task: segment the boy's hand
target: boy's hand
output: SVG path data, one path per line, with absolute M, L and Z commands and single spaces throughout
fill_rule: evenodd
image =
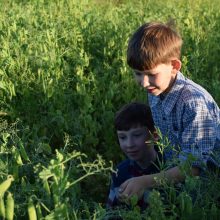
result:
M 122 184 L 121 185 L 118 191 L 118 197 L 119 201 L 123 202 L 130 199 L 132 196 L 136 195 L 138 198 L 139 199 L 142 197 L 144 192 L 146 188 L 146 184 L 144 176 L 139 176 L 141 177 L 134 177 L 128 180 L 127 180 Z

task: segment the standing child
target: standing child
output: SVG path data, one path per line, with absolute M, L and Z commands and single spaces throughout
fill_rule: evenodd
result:
M 115 207 L 123 204 L 123 200 L 127 198 L 126 196 L 119 201 L 117 195 L 118 197 L 118 189 L 123 182 L 133 177 L 141 176 L 159 172 L 159 166 L 158 161 L 161 157 L 154 145 L 154 140 L 156 135 L 153 121 L 151 113 L 150 108 L 144 104 L 135 102 L 126 105 L 121 108 L 116 114 L 114 123 L 117 134 L 118 140 L 120 147 L 123 152 L 127 157 L 127 159 L 121 162 L 117 167 L 117 173 L 112 175 L 112 179 L 110 191 L 107 204 L 108 207 Z M 138 205 L 143 209 L 147 206 L 147 192 L 145 192 L 145 195 L 138 201 Z
M 189 155 L 193 155 L 196 160 L 191 163 L 191 175 L 199 175 L 208 167 L 219 167 L 219 162 L 215 156 L 219 157 L 220 151 L 220 111 L 218 106 L 211 96 L 206 90 L 183 75 L 180 71 L 181 67 L 181 63 L 180 59 L 181 53 L 182 40 L 178 33 L 168 25 L 161 23 L 153 22 L 144 24 L 134 33 L 129 42 L 127 53 L 127 61 L 129 66 L 133 69 L 135 79 L 148 93 L 148 99 L 155 125 L 161 132 L 163 137 L 167 137 L 171 145 L 176 149 L 180 149 L 178 156 L 181 165 L 186 161 Z M 151 175 L 146 175 L 130 179 L 124 182 L 120 187 L 119 192 L 119 198 L 123 198 L 126 195 L 130 197 L 135 194 L 140 197 L 145 189 L 153 187 L 159 184 L 155 179 L 162 178 L 170 182 L 178 183 L 184 181 L 185 177 L 177 164 L 168 170 Z M 175 156 L 172 150 L 165 150 L 165 159 L 169 161 Z

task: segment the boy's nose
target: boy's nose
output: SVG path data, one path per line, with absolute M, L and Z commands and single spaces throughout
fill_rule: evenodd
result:
M 133 147 L 134 143 L 132 139 L 133 138 L 129 138 L 128 137 L 126 146 L 129 147 Z
M 150 85 L 149 82 L 149 77 L 147 75 L 143 75 L 140 82 L 140 85 L 145 88 L 146 87 Z

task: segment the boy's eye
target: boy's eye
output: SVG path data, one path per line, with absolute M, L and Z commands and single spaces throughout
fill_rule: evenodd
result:
M 143 134 L 141 133 L 135 133 L 134 136 L 137 137 L 141 136 Z
M 149 76 L 155 76 L 157 74 L 148 73 L 150 74 L 146 74 Z
M 143 74 L 139 72 L 135 72 L 133 73 L 137 76 L 141 76 Z
M 121 140 L 123 140 L 127 137 L 123 136 L 119 136 L 117 137 Z
M 150 72 L 146 75 L 150 77 L 154 77 L 158 74 L 156 73 L 150 73 Z
M 149 77 L 154 77 L 158 74 L 156 73 L 154 73 L 148 72 L 144 74 L 139 72 L 134 72 L 135 76 L 140 77 L 143 75 L 145 75 Z

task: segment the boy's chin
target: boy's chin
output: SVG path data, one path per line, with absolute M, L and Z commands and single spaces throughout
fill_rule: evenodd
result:
M 157 97 L 158 96 L 163 96 L 164 95 L 165 96 L 164 92 L 160 91 L 157 91 L 157 92 L 150 94 Z
M 148 94 L 152 95 L 153 96 L 158 96 L 163 92 L 158 90 L 159 89 L 155 89 L 153 90 L 147 90 Z
M 134 156 L 129 155 L 128 158 L 131 160 L 138 161 L 139 157 L 136 155 L 132 155 Z
M 154 96 L 158 96 L 162 93 L 149 93 L 150 95 Z

